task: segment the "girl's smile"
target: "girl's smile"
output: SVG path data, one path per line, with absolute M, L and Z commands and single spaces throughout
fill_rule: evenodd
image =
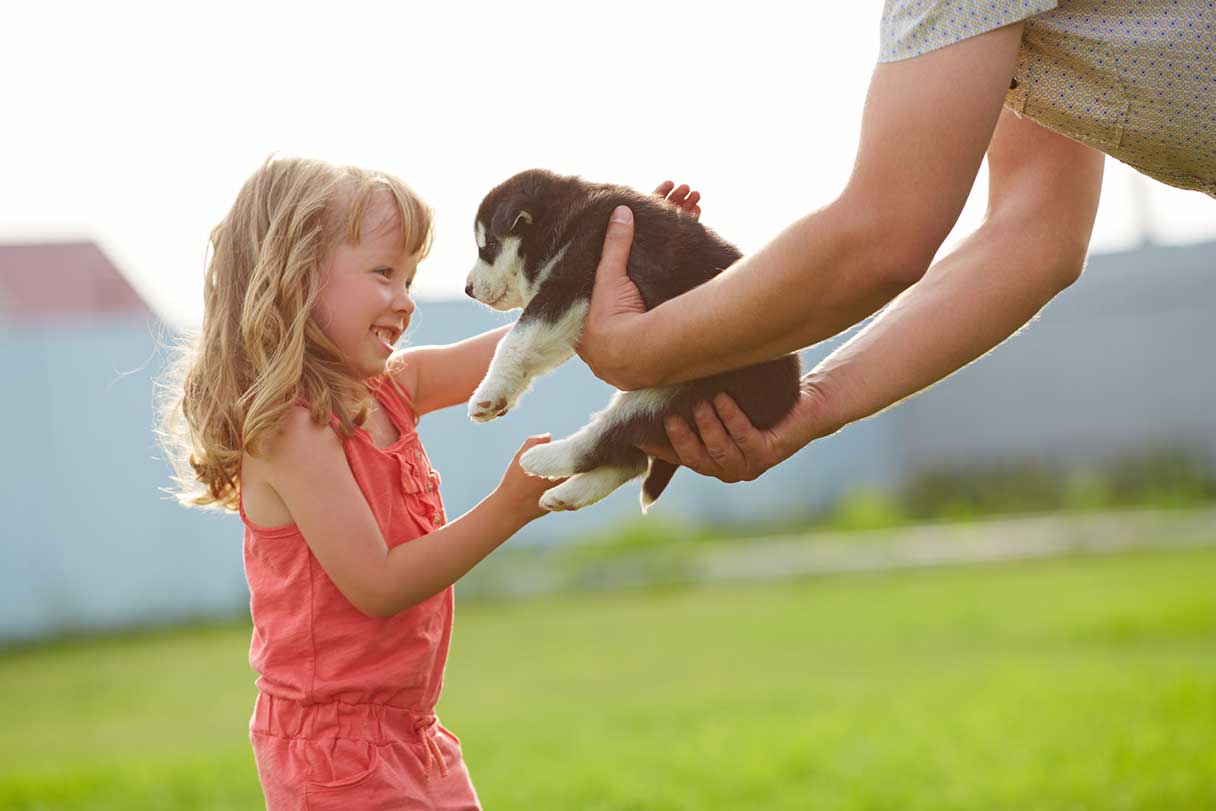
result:
M 407 253 L 403 244 L 396 211 L 385 199 L 378 198 L 370 202 L 364 218 L 365 227 L 358 243 L 342 242 L 335 246 L 321 269 L 322 286 L 313 312 L 320 329 L 341 350 L 357 379 L 366 379 L 381 374 L 389 357 L 408 326 L 415 306 L 409 291 L 416 272 L 418 257 Z

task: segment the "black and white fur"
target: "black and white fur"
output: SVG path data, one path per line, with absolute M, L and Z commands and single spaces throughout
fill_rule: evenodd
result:
M 570 359 L 585 320 L 610 213 L 619 204 L 629 205 L 635 216 L 635 233 L 627 268 L 648 310 L 712 278 L 742 256 L 738 250 L 672 204 L 622 186 L 598 184 L 541 170 L 531 170 L 515 175 L 489 192 L 480 205 L 474 227 L 480 257 L 469 275 L 466 293 L 496 310 L 524 309 L 517 322 L 499 343 L 487 373 L 468 404 L 472 420 L 489 421 L 513 409 L 533 379 Z M 531 475 L 570 479 L 546 491 L 539 504 L 547 510 L 575 510 L 596 502 L 626 482 L 646 472 L 641 498 L 643 513 L 659 496 L 678 467 L 640 452 L 636 444 L 667 441 L 662 417 L 677 413 L 693 425 L 692 406 L 725 390 L 759 428 L 769 428 L 791 409 L 798 396 L 799 361 L 795 354 L 691 382 L 615 394 L 606 409 L 593 415 L 589 424 L 567 438 L 529 449 L 520 462 Z

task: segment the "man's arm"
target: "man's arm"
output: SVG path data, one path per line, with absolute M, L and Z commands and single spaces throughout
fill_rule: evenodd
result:
M 804 378 L 803 397 L 795 411 L 771 431 L 757 431 L 728 397 L 695 414 L 699 436 L 678 420 L 669 425 L 668 434 L 674 450 L 650 447 L 651 451 L 700 472 L 728 481 L 751 480 L 813 440 L 879 411 L 923 389 L 991 350 L 1030 320 L 1053 297 L 1081 273 L 1098 205 L 1104 158 L 1100 152 L 1004 112 L 989 149 L 990 188 L 987 214 L 980 228 L 884 310 L 872 323 L 824 360 Z
M 630 311 L 628 284 L 624 271 L 632 229 L 611 223 L 586 329 L 578 351 L 599 377 L 620 388 L 631 389 L 693 379 L 770 359 L 826 339 L 865 318 L 922 276 L 961 211 L 993 131 L 1013 70 L 1023 28 L 1017 23 L 910 60 L 876 66 L 864 111 L 858 156 L 848 186 L 833 203 L 791 225 L 774 240 L 707 283 L 648 312 Z

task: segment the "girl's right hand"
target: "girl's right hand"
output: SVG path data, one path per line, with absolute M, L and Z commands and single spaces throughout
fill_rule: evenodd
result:
M 532 475 L 525 472 L 519 463 L 521 455 L 532 447 L 550 442 L 552 437 L 548 434 L 529 437 L 516 453 L 495 492 L 501 499 L 505 507 L 529 522 L 549 512 L 538 505 L 539 501 L 544 492 L 567 479 L 549 479 Z
M 702 210 L 698 204 L 701 196 L 699 191 L 692 191 L 686 183 L 678 186 L 673 182 L 668 180 L 663 182 L 653 191 L 654 195 L 674 205 L 690 215 L 695 219 L 699 219 Z

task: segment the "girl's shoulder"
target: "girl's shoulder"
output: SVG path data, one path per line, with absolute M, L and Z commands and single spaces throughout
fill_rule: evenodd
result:
M 303 404 L 295 404 L 283 415 L 279 428 L 274 434 L 263 441 L 260 454 L 255 456 L 243 450 L 240 476 L 242 508 L 249 521 L 261 527 L 276 527 L 291 524 L 294 520 L 286 504 L 276 491 L 275 484 L 285 472 L 302 463 L 314 465 L 321 459 L 342 453 L 340 439 L 328 425 L 317 425 L 312 419 L 309 409 Z
M 368 381 L 372 390 L 378 395 L 382 403 L 388 398 L 402 411 L 408 425 L 416 426 L 419 420 L 414 403 L 414 395 L 418 381 L 417 363 L 404 352 L 391 359 L 383 374 Z
M 407 350 L 394 355 L 389 361 L 384 372 L 379 378 L 402 399 L 412 409 L 419 376 L 417 359 Z

